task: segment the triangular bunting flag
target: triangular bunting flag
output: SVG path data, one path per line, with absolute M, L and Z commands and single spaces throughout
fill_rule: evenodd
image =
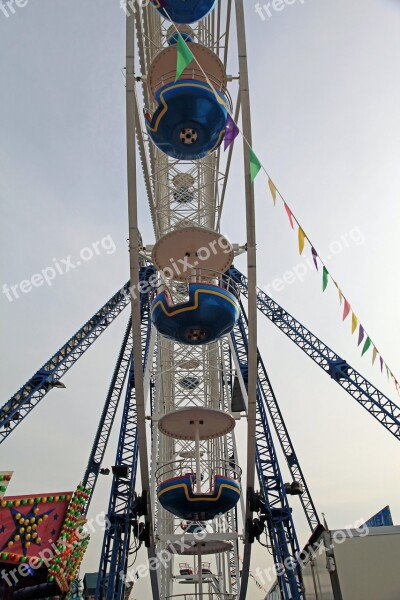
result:
M 224 145 L 224 152 L 228 148 L 239 134 L 239 129 L 229 113 L 228 113 L 226 122 L 225 126 Z
M 364 344 L 362 352 L 362 357 L 365 353 L 369 348 L 372 342 L 370 338 L 368 336 Z
M 353 335 L 357 327 L 358 321 L 358 319 L 354 312 L 352 314 L 352 333 Z
M 251 147 L 249 151 L 250 161 L 250 166 L 251 182 L 253 183 L 261 168 L 261 164 L 259 160 L 254 152 L 252 148 Z
M 299 251 L 300 255 L 301 255 L 304 249 L 305 238 L 305 234 L 301 227 L 299 227 L 298 232 Z
M 389 373 L 390 373 L 389 369 L 387 365 L 385 365 L 386 369 L 387 377 L 389 381 Z
M 364 337 L 364 329 L 360 323 L 359 328 L 359 333 L 358 342 L 358 346 L 360 345 Z
M 382 373 L 383 370 L 383 366 L 384 362 L 382 357 L 380 357 L 380 369 Z
M 373 348 L 372 360 L 372 364 L 373 366 L 376 359 L 378 352 L 375 346 Z
M 293 216 L 290 209 L 286 203 L 285 201 L 284 203 L 284 207 L 289 219 L 290 224 L 292 228 L 293 230 L 294 228 Z
M 179 33 L 177 44 L 177 58 L 176 71 L 175 82 L 179 79 L 183 72 L 190 64 L 194 58 L 193 54 L 180 34 Z
M 318 267 L 317 258 L 318 256 L 316 251 L 313 246 L 311 249 L 311 250 L 314 263 L 317 271 L 318 271 Z
M 323 268 L 323 290 L 324 292 L 328 284 L 328 276 L 329 274 L 327 269 L 324 265 Z
M 268 183 L 271 194 L 273 199 L 274 205 L 276 205 L 276 201 L 277 189 L 276 187 L 270 178 L 268 178 Z
M 348 302 L 346 298 L 344 303 L 343 320 L 342 318 L 343 322 L 347 317 L 351 309 L 349 302 Z
M 338 290 L 338 293 L 340 305 L 342 305 L 343 299 L 343 295 L 340 289 L 336 283 L 335 284 Z

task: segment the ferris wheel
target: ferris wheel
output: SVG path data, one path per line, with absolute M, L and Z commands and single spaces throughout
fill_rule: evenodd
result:
M 246 520 L 245 496 L 235 437 L 235 421 L 231 404 L 234 370 L 227 336 L 237 324 L 240 312 L 238 288 L 228 273 L 236 254 L 245 251 L 231 243 L 219 230 L 233 148 L 225 157 L 221 149 L 229 117 L 237 119 L 242 109 L 244 135 L 251 140 L 243 4 L 206 2 L 156 2 L 140 11 L 127 14 L 127 120 L 130 227 L 131 284 L 139 281 L 139 258 L 149 261 L 157 269 L 157 279 L 150 298 L 150 317 L 155 329 L 153 360 L 147 364 L 154 377 L 151 412 L 151 461 L 140 449 L 146 445 L 145 432 L 139 450 L 141 473 L 148 473 L 149 504 L 147 517 L 150 544 L 154 543 L 153 558 L 165 552 L 170 558 L 151 574 L 153 596 L 163 598 L 183 597 L 181 585 L 187 585 L 194 598 L 235 598 L 246 594 L 250 551 L 245 552 L 244 576 L 239 577 L 239 541 L 242 525 Z M 141 247 L 137 227 L 136 140 L 156 238 L 156 245 Z M 247 180 L 248 254 L 255 285 L 255 253 L 253 195 L 247 166 L 243 174 Z M 254 446 L 255 390 L 249 390 L 247 399 L 249 423 L 249 460 L 252 467 L 248 472 L 247 487 L 254 488 L 255 459 Z M 239 48 L 241 76 L 235 78 L 227 72 L 232 46 Z M 133 298 L 133 321 L 139 328 L 140 301 Z M 254 336 L 250 369 L 256 370 L 256 341 Z M 231 41 L 234 16 L 237 24 L 236 44 Z M 255 332 L 255 296 L 250 323 Z M 138 423 L 144 416 L 144 405 L 142 415 L 138 403 Z M 185 51 L 191 59 L 185 60 Z
M 3 498 L 12 475 L 9 471 L 0 472 L 0 507 L 16 525 L 14 537 L 0 537 L 0 564 L 7 571 L 32 559 L 32 577 L 16 590 L 17 598 L 53 597 L 60 592 L 72 598 L 81 594 L 75 577 L 89 540 L 80 536 L 99 475 L 111 472 L 102 464 L 119 405 L 123 404 L 103 542 L 94 592 L 96 600 L 122 600 L 134 592 L 137 575 L 130 558 L 145 547 L 153 600 L 243 600 L 248 597 L 252 547 L 258 541 L 273 558 L 276 571 L 278 596 L 284 600 L 300 600 L 305 597 L 300 549 L 290 505 L 299 500 L 312 533 L 322 525 L 257 344 L 257 313 L 266 317 L 400 441 L 400 408 L 256 285 L 256 247 L 253 180 L 250 161 L 252 134 L 243 0 L 153 0 L 148 4 L 132 0 L 126 3 L 126 113 L 130 278 L 0 409 L 0 444 L 4 441 L 50 391 L 64 386 L 61 379 L 128 305 L 131 310 L 84 475 L 75 493 Z M 243 165 L 243 200 L 246 216 L 245 244 L 221 234 L 221 221 L 235 149 L 239 150 Z M 52 511 L 54 502 L 63 518 L 56 532 L 56 554 L 47 566 L 40 562 L 34 540 L 46 537 L 46 503 Z M 155 242 L 150 244 L 140 236 L 138 210 L 144 188 L 153 225 Z M 241 253 L 247 257 L 247 274 L 240 273 L 233 263 Z M 287 465 L 280 466 L 273 430 Z M 238 429 L 246 434 L 237 443 Z

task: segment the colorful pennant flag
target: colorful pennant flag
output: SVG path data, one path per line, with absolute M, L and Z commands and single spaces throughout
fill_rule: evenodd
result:
M 377 357 L 378 352 L 375 346 L 373 348 L 372 360 L 372 364 L 373 366 Z
M 228 113 L 225 127 L 224 144 L 224 151 L 231 145 L 239 133 L 239 129 L 229 113 Z
M 285 201 L 284 203 L 284 207 L 286 212 L 288 216 L 289 221 L 292 229 L 294 230 L 294 225 L 293 216 L 290 209 L 286 203 Z
M 261 164 L 259 160 L 254 152 L 252 148 L 251 147 L 249 151 L 250 161 L 250 166 L 251 182 L 253 183 L 261 168 Z
M 179 33 L 177 44 L 177 58 L 176 71 L 175 82 L 179 79 L 183 72 L 190 64 L 194 58 L 193 54 Z
M 359 334 L 358 341 L 358 345 L 359 347 L 364 337 L 364 329 L 362 325 L 360 323 L 359 328 Z
M 304 249 L 305 238 L 305 234 L 301 227 L 299 227 L 298 232 L 299 251 L 300 255 L 301 255 Z
M 314 263 L 317 271 L 318 271 L 318 267 L 317 258 L 318 256 L 316 251 L 313 246 L 311 249 L 311 250 Z
M 277 189 L 273 182 L 269 177 L 268 179 L 268 183 L 271 194 L 273 199 L 274 205 L 276 205 L 276 201 Z
M 324 292 L 328 284 L 328 276 L 329 274 L 327 269 L 324 265 L 323 268 L 323 290 Z
M 343 322 L 347 317 L 351 309 L 349 302 L 348 302 L 346 298 L 344 303 L 343 320 L 342 318 Z
M 357 327 L 358 323 L 358 319 L 354 312 L 352 314 L 352 333 L 353 335 Z
M 362 352 L 362 357 L 365 353 L 369 348 L 372 342 L 369 336 L 367 336 L 367 338 L 364 344 Z
M 326 290 L 330 277 L 337 288 L 339 297 L 340 305 L 344 303 L 342 319 L 344 321 L 351 312 L 351 331 L 353 336 L 358 326 L 358 346 L 360 346 L 366 336 L 362 349 L 362 356 L 366 353 L 371 346 L 373 347 L 372 360 L 372 366 L 379 355 L 381 373 L 385 365 L 388 377 L 391 376 L 400 395 L 400 385 L 395 378 L 393 374 L 389 369 L 370 338 L 365 331 L 351 307 L 350 303 L 343 294 L 337 283 L 330 275 L 328 270 L 312 245 L 308 237 L 284 199 L 279 192 L 272 179 L 268 175 L 268 185 L 275 207 L 278 193 L 282 200 L 291 228 L 295 230 L 295 221 L 298 227 L 298 241 L 299 255 L 303 254 L 306 239 L 310 244 L 311 248 L 311 253 L 316 270 L 319 271 L 318 260 L 320 261 L 323 268 L 322 275 L 322 288 L 323 292 Z M 228 113 L 225 131 L 225 150 L 228 148 L 240 131 Z M 252 148 L 249 148 L 250 168 L 251 182 L 253 183 L 259 172 L 263 167 Z

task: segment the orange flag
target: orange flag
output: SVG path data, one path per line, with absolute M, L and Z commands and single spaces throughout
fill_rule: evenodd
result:
M 353 311 L 352 316 L 352 333 L 353 335 L 357 327 L 358 323 L 358 319 Z
M 277 189 L 276 187 L 270 178 L 268 178 L 268 183 L 271 194 L 273 199 L 274 205 L 276 205 L 276 201 Z
M 301 227 L 299 227 L 298 232 L 299 251 L 300 255 L 301 255 L 304 249 L 305 238 L 305 234 Z

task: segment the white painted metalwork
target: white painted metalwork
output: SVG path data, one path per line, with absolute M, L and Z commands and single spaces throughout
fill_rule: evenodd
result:
M 154 97 L 147 84 L 151 80 L 153 89 L 159 83 L 159 69 L 151 62 L 167 45 L 166 39 L 177 29 L 169 21 L 163 20 L 152 5 L 139 7 L 127 20 L 128 164 L 128 179 L 130 191 L 130 242 L 132 283 L 137 280 L 136 262 L 140 254 L 149 257 L 149 245 L 144 253 L 138 242 L 136 183 L 136 161 L 141 168 L 155 233 L 156 249 L 160 239 L 174 232 L 192 228 L 212 230 L 215 236 L 219 231 L 232 155 L 232 146 L 225 155 L 220 149 L 205 158 L 195 161 L 180 161 L 170 158 L 158 150 L 148 138 L 142 116 L 142 109 L 155 110 Z M 157 426 L 164 416 L 184 407 L 199 407 L 230 413 L 232 387 L 227 383 L 237 365 L 232 366 L 227 338 L 204 346 L 189 346 L 173 342 L 158 335 L 151 373 L 145 372 L 144 391 L 147 396 L 150 374 L 154 386 L 152 390 L 150 460 L 145 433 L 144 402 L 139 395 L 141 422 L 140 452 L 142 477 L 147 464 L 144 486 L 150 489 L 149 516 L 154 533 L 152 553 L 160 552 L 183 538 L 187 542 L 193 542 L 195 535 L 186 531 L 182 521 L 162 508 L 156 498 L 157 478 L 168 469 L 185 461 L 194 461 L 196 473 L 207 473 L 204 481 L 197 475 L 197 492 L 208 485 L 212 475 L 221 464 L 238 463 L 234 429 L 220 437 L 202 439 L 197 425 L 194 439 L 176 439 L 163 434 Z M 221 542 L 221 552 L 209 555 L 211 574 L 199 576 L 191 582 L 188 576 L 181 576 L 173 559 L 158 570 L 157 581 L 161 600 L 191 597 L 202 600 L 235 600 L 240 592 L 239 563 L 239 541 L 244 520 L 245 503 L 242 497 L 237 507 L 219 518 L 201 525 L 206 544 Z M 214 10 L 204 19 L 190 28 L 194 42 L 206 46 L 203 55 L 219 57 L 218 65 L 223 65 L 226 77 L 219 76 L 218 89 L 228 87 L 228 99 L 235 108 L 235 121 L 243 109 L 243 130 L 251 141 L 246 63 L 244 38 L 234 41 L 241 57 L 228 68 L 241 73 L 240 86 L 235 82 L 239 77 L 226 74 L 232 28 L 231 21 L 236 18 L 238 38 L 243 35 L 243 0 L 220 0 Z M 245 191 L 247 210 L 247 246 L 249 261 L 249 280 L 255 289 L 255 250 L 253 194 L 247 165 L 245 171 Z M 255 315 L 252 305 L 255 299 L 249 296 L 249 327 L 251 342 L 249 349 L 249 376 L 255 370 Z M 248 392 L 243 388 L 249 415 L 248 433 L 250 446 L 254 445 L 254 386 L 250 383 Z M 170 293 L 176 302 L 185 298 L 187 273 L 183 278 L 183 284 L 175 280 L 168 282 Z M 188 557 L 194 573 L 202 573 L 202 549 L 197 545 L 193 558 Z M 248 460 L 252 468 L 247 470 L 248 483 L 254 481 L 254 465 L 253 448 L 249 447 Z M 180 595 L 179 583 L 194 584 L 194 593 Z M 192 65 L 193 75 L 203 76 L 196 65 Z M 138 309 L 138 303 L 133 302 L 134 319 Z M 134 44 L 138 60 L 134 64 Z M 243 251 L 235 244 L 236 253 Z M 245 146 L 245 160 L 249 156 Z M 173 78 L 171 71 L 165 77 Z

